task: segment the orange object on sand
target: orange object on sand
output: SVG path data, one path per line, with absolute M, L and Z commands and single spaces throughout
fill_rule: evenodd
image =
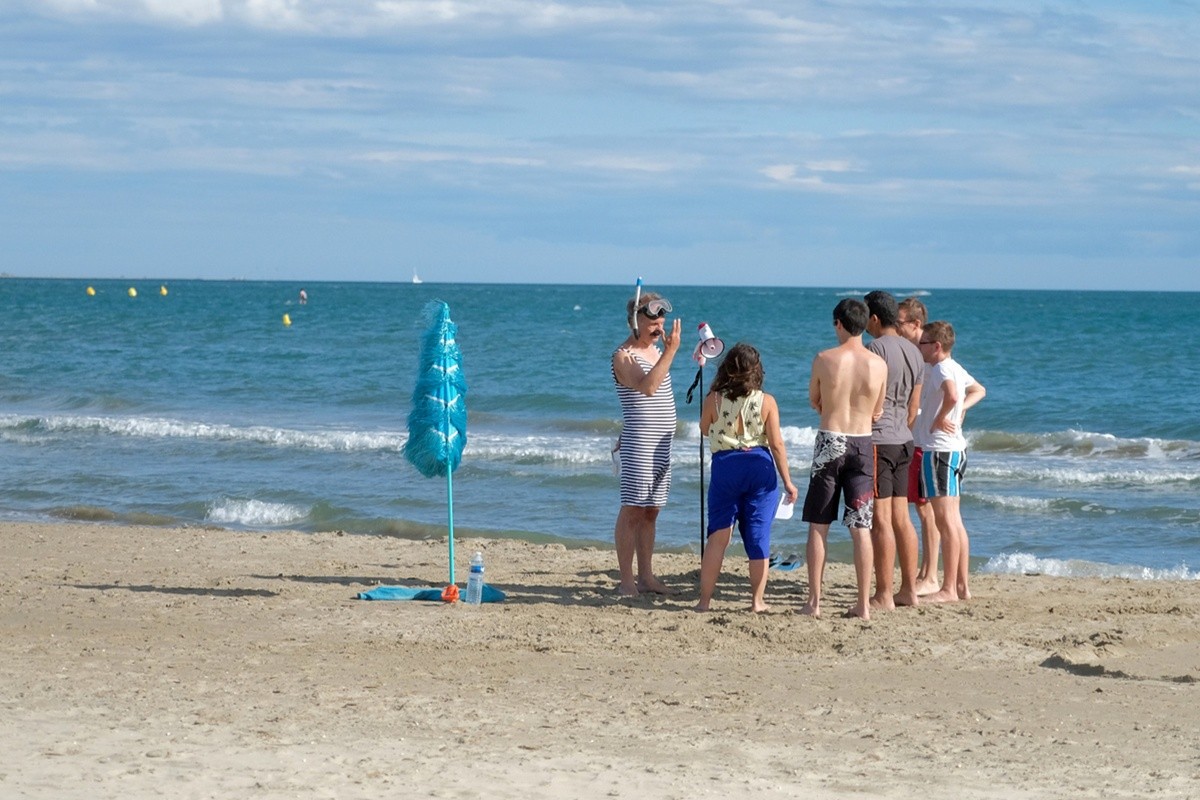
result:
M 451 584 L 446 586 L 442 592 L 441 598 L 444 602 L 451 603 L 457 602 L 459 599 L 459 591 L 457 585 Z

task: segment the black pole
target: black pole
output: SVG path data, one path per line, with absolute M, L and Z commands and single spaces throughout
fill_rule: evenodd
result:
M 701 430 L 699 451 L 700 471 L 700 552 L 702 559 L 704 554 L 706 541 L 705 530 L 705 506 L 706 502 L 705 491 L 705 475 L 704 456 L 705 432 Z M 703 362 L 699 367 L 695 378 L 688 390 L 686 396 L 686 402 L 690 404 L 693 398 L 694 391 L 699 385 L 702 393 L 702 398 L 699 409 L 701 421 L 703 417 Z

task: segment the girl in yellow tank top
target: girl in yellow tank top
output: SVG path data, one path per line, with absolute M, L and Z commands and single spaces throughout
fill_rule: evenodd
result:
M 767 578 L 771 528 L 782 484 L 787 502 L 794 503 L 799 493 L 789 476 L 786 452 L 780 430 L 778 406 L 773 396 L 762 391 L 764 371 L 756 348 L 740 342 L 726 353 L 704 403 L 700 424 L 702 433 L 708 437 L 712 454 L 712 479 L 708 488 L 707 546 L 702 559 L 698 611 L 708 611 L 734 524 L 738 525 L 748 558 L 752 598 L 751 611 L 768 611 L 764 596 Z

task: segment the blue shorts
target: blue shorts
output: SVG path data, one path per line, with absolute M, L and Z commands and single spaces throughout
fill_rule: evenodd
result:
M 770 532 L 779 498 L 778 476 L 772 456 L 765 447 L 757 447 L 747 451 L 737 450 L 718 451 L 712 455 L 712 476 L 708 491 L 708 534 L 737 525 L 749 560 L 769 559 Z
M 961 489 L 961 482 L 965 472 L 967 459 L 965 451 L 923 451 L 920 475 L 920 493 L 923 498 L 940 497 L 959 497 Z

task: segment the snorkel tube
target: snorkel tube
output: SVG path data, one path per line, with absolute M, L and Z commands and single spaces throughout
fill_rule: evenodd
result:
M 639 334 L 638 317 L 641 291 L 643 287 L 643 278 L 639 275 L 636 280 L 635 295 L 635 300 L 633 318 L 633 328 L 636 339 Z

